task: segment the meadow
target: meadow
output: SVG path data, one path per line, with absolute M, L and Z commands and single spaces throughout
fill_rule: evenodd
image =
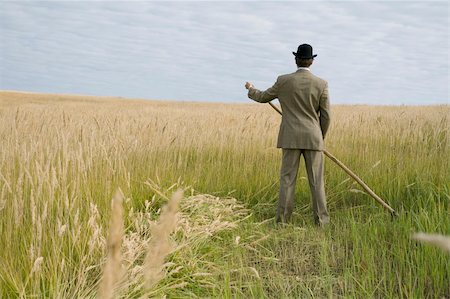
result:
M 410 237 L 415 231 L 450 235 L 450 180 L 449 105 L 431 106 L 332 106 L 332 126 L 325 141 L 327 149 L 353 170 L 400 214 L 398 218 L 393 218 L 332 162 L 326 158 L 326 190 L 332 225 L 322 230 L 313 224 L 310 195 L 302 160 L 296 192 L 297 199 L 292 224 L 278 227 L 273 221 L 278 194 L 281 151 L 275 147 L 280 117 L 268 104 L 219 104 L 141 100 L 98 97 L 0 92 L 0 298 L 140 298 L 144 297 L 199 298 L 450 298 L 450 254 L 432 246 L 416 242 Z M 175 218 L 164 218 L 167 203 L 177 189 L 183 189 Z M 117 282 L 102 292 L 102 283 L 107 275 L 115 276 Z M 116 221 L 120 247 L 112 247 L 110 241 Z M 115 268 L 110 268 L 108 252 L 118 253 Z

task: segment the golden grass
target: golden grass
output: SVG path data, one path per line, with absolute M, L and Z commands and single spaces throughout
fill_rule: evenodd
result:
M 113 298 L 115 288 L 123 273 L 122 264 L 122 258 L 121 251 L 123 235 L 123 195 L 122 190 L 118 189 L 112 200 L 112 210 L 110 228 L 107 243 L 107 259 L 103 271 L 103 275 L 100 284 L 99 292 L 100 294 L 100 298 L 105 299 Z
M 304 172 L 300 172 L 298 189 L 300 197 L 294 216 L 297 225 L 273 233 L 265 220 L 273 216 L 276 198 L 280 155 L 275 147 L 280 117 L 268 105 L 191 103 L 126 100 L 115 98 L 0 92 L 0 283 L 0 297 L 29 297 L 84 298 L 94 297 L 100 288 L 103 298 L 111 298 L 113 291 L 123 297 L 163 296 L 250 297 L 305 297 L 312 292 L 319 297 L 333 296 L 426 297 L 434 293 L 447 296 L 444 282 L 450 275 L 443 270 L 444 257 L 435 252 L 421 251 L 405 252 L 412 231 L 448 234 L 448 184 L 450 176 L 449 122 L 450 106 L 333 106 L 333 121 L 326 142 L 328 150 L 354 170 L 378 193 L 403 215 L 398 222 L 386 225 L 385 213 L 338 169 L 331 164 L 326 165 L 327 195 L 332 218 L 337 228 L 327 235 L 308 228 L 310 209 Z M 161 213 L 174 188 L 190 186 L 199 191 L 189 191 L 179 203 L 179 212 L 173 205 L 166 219 Z M 111 210 L 110 198 L 119 187 L 123 192 L 123 218 L 116 199 Z M 123 270 L 123 279 L 114 275 Z M 153 250 L 162 245 L 164 250 Z
M 438 247 L 442 249 L 443 250 L 450 252 L 450 237 L 445 236 L 438 234 L 417 233 L 412 236 L 413 238 L 414 239 L 424 243 L 430 244 Z
M 183 196 L 183 192 L 180 190 L 174 194 L 169 202 L 164 206 L 157 224 L 151 228 L 151 234 L 152 238 L 148 247 L 144 263 L 146 286 L 150 290 L 164 275 L 163 271 L 165 258 L 177 247 L 170 241 L 170 235 L 175 231 L 178 221 L 177 217 L 179 203 Z

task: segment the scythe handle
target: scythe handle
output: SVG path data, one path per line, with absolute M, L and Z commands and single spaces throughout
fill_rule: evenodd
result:
M 326 150 L 323 150 L 324 154 L 335 163 L 342 169 L 360 185 L 366 192 L 380 204 L 387 210 L 391 213 L 392 216 L 398 216 L 397 212 L 392 208 L 372 190 L 367 184 L 352 171 L 344 164 L 333 155 Z M 271 102 L 269 102 L 270 106 L 274 109 L 281 115 L 282 115 L 282 111 Z

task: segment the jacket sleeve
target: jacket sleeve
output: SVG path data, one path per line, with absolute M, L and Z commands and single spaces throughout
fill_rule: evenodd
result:
M 278 76 L 277 80 L 273 86 L 264 91 L 260 91 L 260 90 L 254 88 L 250 88 L 248 91 L 248 97 L 253 100 L 260 103 L 266 103 L 278 97 L 278 91 L 280 83 L 279 82 L 280 80 Z
M 320 125 L 322 133 L 323 138 L 325 138 L 327 132 L 330 124 L 330 109 L 329 98 L 328 89 L 328 85 L 326 82 L 324 89 L 321 94 L 319 103 L 320 121 Z

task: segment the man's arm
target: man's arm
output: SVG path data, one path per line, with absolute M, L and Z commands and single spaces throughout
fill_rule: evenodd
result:
M 322 92 L 319 103 L 320 119 L 320 125 L 323 137 L 324 139 L 330 124 L 330 109 L 329 98 L 328 89 L 328 85 L 326 82 L 324 90 Z
M 278 97 L 279 79 L 280 78 L 278 78 L 274 85 L 265 91 L 261 91 L 255 88 L 254 88 L 253 84 L 247 82 L 245 86 L 248 90 L 248 97 L 253 100 L 262 103 L 266 103 Z

